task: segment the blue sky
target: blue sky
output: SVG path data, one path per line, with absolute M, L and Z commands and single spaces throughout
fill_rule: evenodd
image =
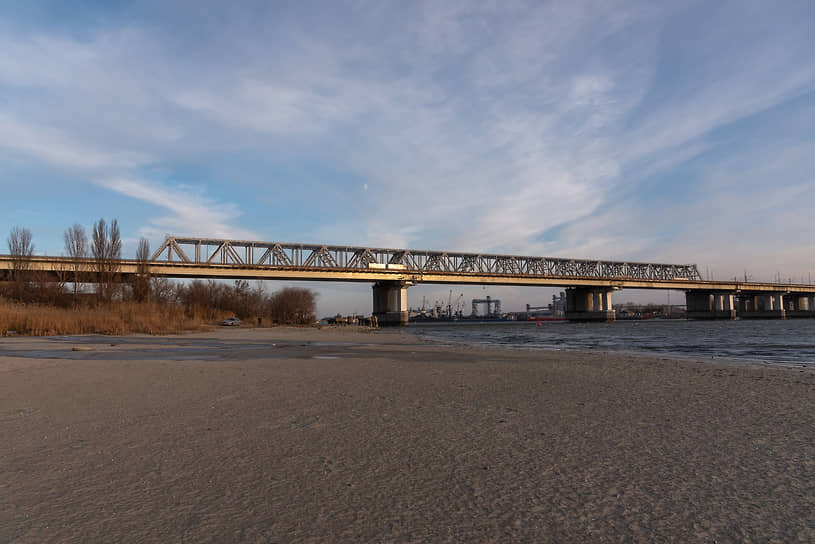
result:
M 337 2 L 200 2 L 0 2 L 0 234 L 16 225 L 30 228 L 39 253 L 60 254 L 63 230 L 76 221 L 89 226 L 99 217 L 118 218 L 130 253 L 141 235 L 157 246 L 166 234 L 620 259 L 696 263 L 715 278 L 805 279 L 815 272 L 815 37 L 815 5 L 811 2 Z M 317 285 L 321 312 L 369 311 L 369 286 Z M 508 309 L 548 301 L 549 290 L 492 289 Z M 447 296 L 448 287 L 411 287 L 410 301 Z M 454 290 L 480 296 L 483 290 Z

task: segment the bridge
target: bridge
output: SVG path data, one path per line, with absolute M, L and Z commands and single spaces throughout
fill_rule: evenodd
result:
M 815 317 L 815 285 L 703 280 L 696 265 L 613 261 L 383 248 L 265 242 L 168 236 L 149 261 L 120 260 L 117 272 L 125 279 L 145 272 L 158 277 L 191 278 L 366 282 L 373 284 L 373 313 L 381 324 L 403 324 L 407 322 L 407 287 L 420 283 L 565 287 L 567 291 L 567 319 L 577 321 L 607 321 L 616 319 L 611 303 L 611 292 L 625 288 L 682 290 L 686 292 L 688 318 L 704 319 Z M 77 272 L 92 273 L 96 264 L 92 259 L 78 260 L 62 257 L 36 257 L 27 258 L 26 269 L 64 278 Z M 0 255 L 0 275 L 13 269 L 14 258 Z

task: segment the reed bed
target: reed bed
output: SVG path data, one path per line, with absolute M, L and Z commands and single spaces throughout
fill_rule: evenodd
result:
M 182 307 L 166 304 L 126 302 L 116 303 L 102 307 L 88 307 L 66 308 L 35 304 L 23 304 L 0 300 L 0 336 L 16 335 L 39 336 L 85 334 L 124 335 L 134 333 L 157 334 L 175 334 L 208 328 L 213 322 L 198 315 L 189 316 Z

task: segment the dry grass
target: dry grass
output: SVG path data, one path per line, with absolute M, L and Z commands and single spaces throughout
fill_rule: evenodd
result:
M 0 300 L 0 336 L 7 336 L 11 330 L 13 334 L 36 336 L 52 335 L 93 334 L 122 335 L 133 333 L 160 334 L 174 334 L 207 328 L 212 322 L 197 316 L 189 317 L 181 307 L 161 304 L 141 303 L 120 303 L 98 308 L 84 307 L 69 309 L 43 305 L 21 304 Z

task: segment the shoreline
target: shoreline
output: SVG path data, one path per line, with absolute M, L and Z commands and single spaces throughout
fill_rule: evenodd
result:
M 729 366 L 743 366 L 774 369 L 799 370 L 803 372 L 815 372 L 815 363 L 774 362 L 758 359 L 712 356 L 708 359 L 693 355 L 685 355 L 680 353 L 619 350 L 585 350 L 565 348 L 527 347 L 507 345 L 497 345 L 481 344 L 475 345 L 464 342 L 456 343 L 451 340 L 449 344 L 439 340 L 427 339 L 431 342 L 437 342 L 441 346 L 452 348 L 461 347 L 469 347 L 487 350 L 506 350 L 533 353 L 537 352 L 548 353 L 571 353 L 583 355 L 588 357 L 595 356 L 605 356 L 610 355 L 642 359 L 666 361 L 693 362 L 692 363 Z
M 743 365 L 765 368 L 781 368 L 811 372 L 815 370 L 815 361 L 774 360 L 761 357 L 720 356 L 716 355 L 704 356 L 677 352 L 641 349 L 607 349 L 553 348 L 542 346 L 528 346 L 505 344 L 493 344 L 486 342 L 469 342 L 452 338 L 442 339 L 422 334 L 422 329 L 431 329 L 438 324 L 421 324 L 417 327 L 393 328 L 374 328 L 356 325 L 281 325 L 268 327 L 243 326 L 238 330 L 247 331 L 277 331 L 282 334 L 290 335 L 293 331 L 300 331 L 304 334 L 310 334 L 304 331 L 320 332 L 324 335 L 340 335 L 343 339 L 350 335 L 390 335 L 391 337 L 412 338 L 416 341 L 450 347 L 496 349 L 523 352 L 579 353 L 587 356 L 611 354 L 639 358 L 675 359 L 681 361 L 694 361 L 706 364 Z M 93 333 L 42 336 L 26 335 L 15 335 L 0 337 L 0 345 L 5 341 L 16 341 L 23 342 L 36 339 L 79 339 L 98 338 L 101 344 L 108 340 L 121 344 L 121 339 L 134 338 L 194 338 L 198 336 L 217 335 L 227 330 L 216 325 L 207 325 L 205 329 L 191 330 L 168 334 L 131 333 L 123 335 L 113 335 Z M 473 323 L 476 325 L 493 323 Z M 658 320 L 661 322 L 677 320 Z
M 40 340 L 67 342 L 74 342 L 79 345 L 90 344 L 109 344 L 117 346 L 126 345 L 129 339 L 140 341 L 148 340 L 195 339 L 240 332 L 244 334 L 266 336 L 280 336 L 282 342 L 304 340 L 315 346 L 338 341 L 346 345 L 370 343 L 383 343 L 373 339 L 379 337 L 399 340 L 397 344 L 430 345 L 445 349 L 479 350 L 500 352 L 505 351 L 530 354 L 538 353 L 553 354 L 574 354 L 586 357 L 615 356 L 638 359 L 682 362 L 724 367 L 739 366 L 773 369 L 796 370 L 808 373 L 815 372 L 815 366 L 811 363 L 787 362 L 774 362 L 758 359 L 716 356 L 705 358 L 695 355 L 657 351 L 615 350 L 586 350 L 565 348 L 529 347 L 506 344 L 475 343 L 430 337 L 407 329 L 395 328 L 382 328 L 378 329 L 362 326 L 319 325 L 321 326 L 308 326 L 243 327 L 239 329 L 213 327 L 209 330 L 188 331 L 174 334 L 160 335 L 137 333 L 122 335 L 86 334 L 42 336 L 16 336 L 0 338 L 0 358 L 7 352 L 3 345 L 23 344 L 18 351 L 27 351 L 27 346 Z M 60 358 L 80 359 L 82 354 L 74 353 L 72 357 L 65 354 Z M 36 358 L 37 349 L 33 355 L 19 355 L 24 358 Z M 310 339 L 317 334 L 322 340 Z M 86 351 L 81 348 L 75 351 Z

